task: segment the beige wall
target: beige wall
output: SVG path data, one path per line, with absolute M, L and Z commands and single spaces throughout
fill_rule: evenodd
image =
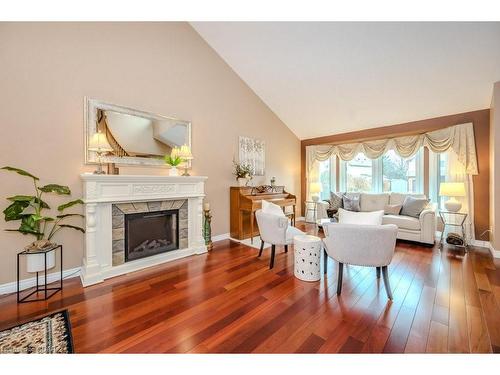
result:
M 495 166 L 500 166 L 500 81 L 494 84 L 493 91 L 490 114 L 490 211 L 490 228 L 491 230 L 490 241 L 495 250 L 500 250 L 500 168 L 495 168 Z
M 208 176 L 206 192 L 213 209 L 213 235 L 229 232 L 229 186 L 234 183 L 232 175 L 232 158 L 237 155 L 237 141 L 239 134 L 266 140 L 266 159 L 267 177 L 255 183 L 267 181 L 273 176 L 300 199 L 300 142 L 292 133 L 201 38 L 187 23 L 0 23 L 0 125 L 0 164 L 16 166 L 28 170 L 42 178 L 42 182 L 69 184 L 75 198 L 81 194 L 80 173 L 94 169 L 83 164 L 83 97 L 87 96 L 117 104 L 193 121 L 193 174 Z M 2 258 L 0 265 L 0 284 L 13 281 L 15 277 L 15 255 L 30 239 L 19 234 L 0 231 Z M 29 179 L 2 171 L 0 175 L 0 210 L 7 206 L 4 197 L 32 192 Z M 58 240 L 65 245 L 65 269 L 80 266 L 83 251 L 83 236 L 73 231 L 59 235 Z M 137 173 L 145 171 L 126 167 L 122 172 Z M 164 169 L 152 169 L 145 172 L 165 173 Z M 1 220 L 0 228 L 13 227 Z

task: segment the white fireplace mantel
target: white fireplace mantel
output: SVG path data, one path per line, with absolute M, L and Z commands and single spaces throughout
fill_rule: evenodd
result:
M 86 226 L 85 243 L 85 250 L 81 274 L 82 284 L 86 286 L 101 282 L 108 278 L 188 256 L 207 252 L 202 233 L 202 206 L 206 176 L 180 176 L 130 175 L 101 175 L 84 173 L 80 175 L 83 182 L 83 197 L 85 205 Z M 174 199 L 188 199 L 188 247 L 140 259 L 115 266 L 112 265 L 112 205 L 116 203 L 167 200 Z

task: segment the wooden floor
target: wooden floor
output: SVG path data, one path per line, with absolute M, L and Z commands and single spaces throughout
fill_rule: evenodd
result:
M 83 289 L 78 278 L 66 279 L 64 291 L 47 302 L 17 305 L 13 295 L 0 297 L 0 330 L 51 312 L 63 309 L 69 309 L 76 352 L 145 352 L 290 353 L 373 353 L 434 352 L 439 353 L 500 352 L 500 263 L 495 263 L 486 249 L 475 249 L 467 254 L 446 249 L 442 251 L 409 243 L 398 242 L 396 253 L 389 270 L 394 296 L 393 303 L 387 300 L 383 285 L 376 278 L 375 269 L 347 266 L 344 275 L 343 294 L 336 296 L 337 265 L 329 259 L 327 276 L 315 283 L 301 282 L 293 276 L 293 250 L 286 254 L 278 250 L 274 270 L 268 269 L 270 251 L 266 250 L 261 259 L 257 258 L 258 250 L 226 240 L 216 243 L 211 253 L 193 257 L 112 279 L 100 284 Z M 315 227 L 299 223 L 298 226 L 313 233 Z

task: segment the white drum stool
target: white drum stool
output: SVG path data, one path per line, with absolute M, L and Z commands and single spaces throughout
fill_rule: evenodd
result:
M 305 281 L 319 281 L 321 276 L 320 269 L 320 261 L 322 250 L 322 242 L 320 238 L 312 235 L 298 235 L 294 237 L 294 249 L 295 253 L 294 268 L 294 275 L 299 279 Z

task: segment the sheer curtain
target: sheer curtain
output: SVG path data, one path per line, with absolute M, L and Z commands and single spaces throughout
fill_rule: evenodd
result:
M 446 182 L 463 182 L 465 186 L 466 197 L 456 197 L 457 200 L 463 204 L 460 212 L 463 212 L 468 214 L 465 224 L 465 234 L 468 241 L 475 239 L 474 218 L 474 191 L 472 175 L 466 173 L 466 166 L 459 160 L 458 155 L 453 151 L 451 150 L 447 152 L 448 160 Z M 458 218 L 457 219 L 457 223 L 459 223 Z

